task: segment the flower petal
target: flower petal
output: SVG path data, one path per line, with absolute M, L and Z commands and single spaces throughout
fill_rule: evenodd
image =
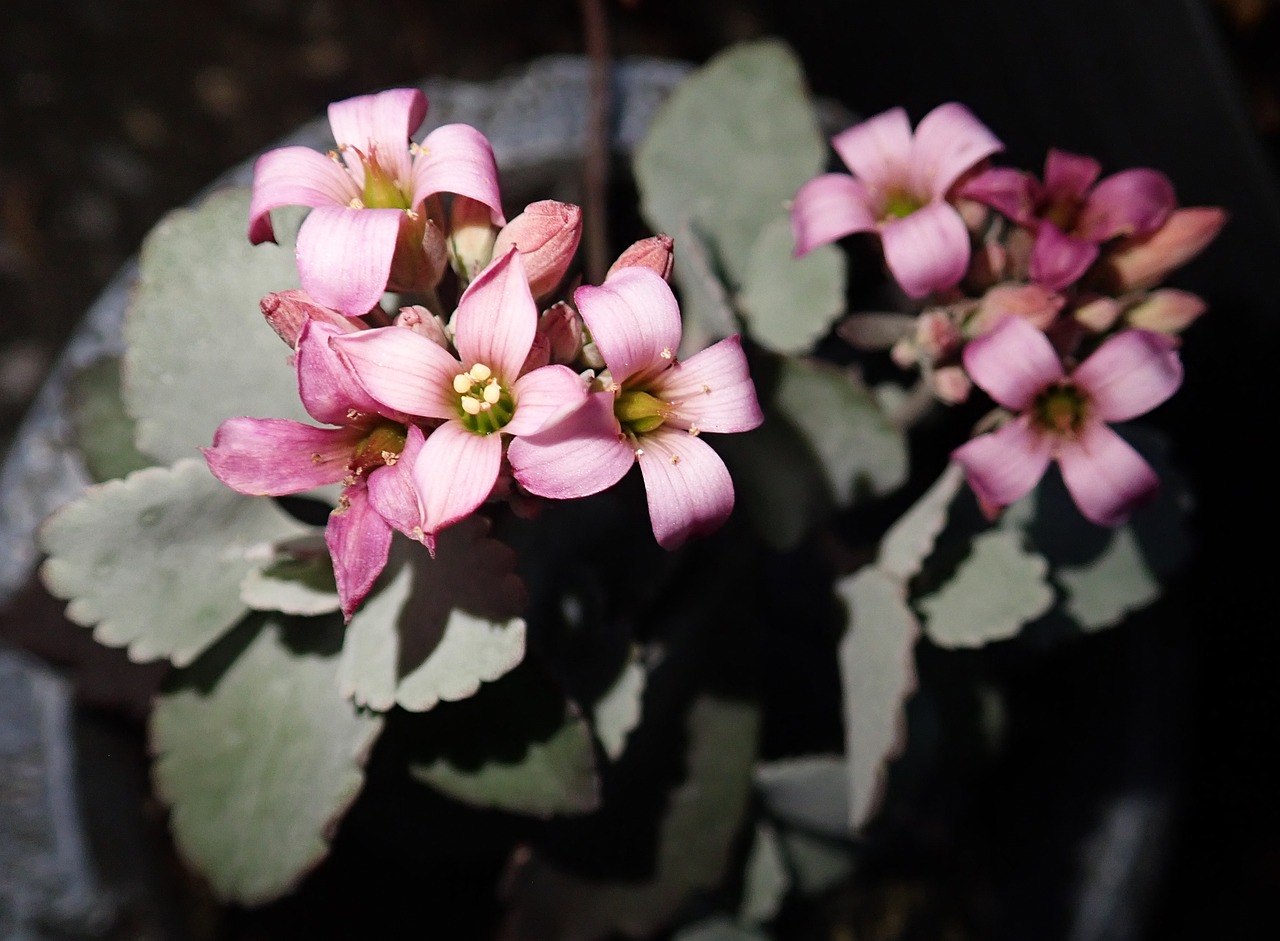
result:
M 522 436 L 511 441 L 508 454 L 515 478 L 530 494 L 557 499 L 573 499 L 600 492 L 616 484 L 636 461 L 632 447 L 622 434 L 613 413 L 614 395 L 608 391 L 590 394 L 585 404 L 566 418 L 537 434 Z
M 1079 236 L 1098 242 L 1119 236 L 1143 235 L 1153 232 L 1162 225 L 1176 206 L 1176 198 L 1173 186 L 1167 176 L 1149 168 L 1136 168 L 1108 176 L 1091 191 L 1075 228 Z
M 691 536 L 709 533 L 720 527 L 731 513 L 734 502 L 734 492 L 731 478 L 722 460 L 710 446 L 700 439 L 683 431 L 665 426 L 641 438 L 636 454 L 644 479 L 650 518 L 655 537 L 662 547 L 671 550 L 677 548 Z
M 942 200 L 950 188 L 962 175 L 982 160 L 1003 149 L 1001 141 L 962 104 L 951 102 L 936 107 L 923 118 L 916 127 L 911 156 L 911 189 L 921 195 L 928 193 L 935 200 Z
M 1107 422 L 1123 421 L 1145 413 L 1168 399 L 1182 383 L 1183 372 L 1175 341 L 1165 335 L 1146 330 L 1130 329 L 1110 337 L 1072 373 L 1072 380 L 1087 393 L 1098 417 Z
M 300 398 L 308 413 L 318 421 L 331 425 L 348 426 L 360 421 L 360 415 L 352 416 L 350 412 L 362 413 L 366 417 L 385 412 L 367 393 L 350 367 L 329 344 L 331 337 L 348 335 L 346 331 L 330 324 L 308 320 L 304 325 L 297 345 L 296 366 Z
M 521 377 L 515 384 L 513 392 L 517 408 L 510 422 L 501 430 L 514 436 L 532 434 L 548 427 L 576 410 L 586 401 L 588 384 L 576 373 L 564 365 L 549 365 L 534 370 Z
M 1153 287 L 1171 272 L 1199 254 L 1216 236 L 1228 218 L 1225 211 L 1217 207 L 1192 207 L 1174 210 L 1161 227 L 1148 236 L 1125 240 L 1109 252 L 1106 258 L 1106 266 L 1114 283 L 1111 288 L 1118 294 L 1128 290 Z
M 904 109 L 895 107 L 842 131 L 833 138 L 832 145 L 846 166 L 872 189 L 884 191 L 907 185 L 912 147 L 912 134 L 909 120 Z
M 678 412 L 668 423 L 685 430 L 693 427 L 700 431 L 724 433 L 746 431 L 756 427 L 763 421 L 763 415 L 741 346 L 741 338 L 736 335 L 724 339 L 683 361 L 677 361 L 656 379 L 648 391 L 655 396 L 676 406 Z
M 965 276 L 970 256 L 970 242 L 967 228 L 957 211 L 949 204 L 938 202 L 926 206 L 904 217 L 883 223 L 880 230 L 886 263 L 897 282 L 910 297 L 920 298 L 934 291 L 953 287 Z
M 1003 507 L 1015 502 L 1031 491 L 1046 471 L 1050 462 L 1055 439 L 1036 430 L 1027 416 L 1021 416 L 994 432 L 976 437 L 952 452 L 952 458 L 964 467 L 969 484 L 981 501 L 989 505 Z
M 356 183 L 341 164 L 309 148 L 292 146 L 268 151 L 258 158 L 254 166 L 254 177 L 250 208 L 248 238 L 254 244 L 275 239 L 269 212 L 275 208 L 294 205 L 313 207 L 328 206 L 346 206 L 361 193 Z
M 1031 405 L 1036 395 L 1047 386 L 1062 379 L 1064 374 L 1060 360 L 1045 334 L 1019 316 L 1005 316 L 992 330 L 968 343 L 963 350 L 963 362 L 972 380 L 1001 405 L 1014 411 L 1024 411 Z
M 340 149 L 348 145 L 362 151 L 367 158 L 374 159 L 397 182 L 408 183 L 410 179 L 409 139 L 422 123 L 427 113 L 427 98 L 421 90 L 409 88 L 397 88 L 374 94 L 355 97 L 328 105 L 328 116 L 333 135 Z M 342 153 L 356 180 L 364 181 L 363 168 L 358 155 Z
M 1049 200 L 1083 200 L 1089 189 L 1098 178 L 1101 172 L 1101 165 L 1093 158 L 1051 148 L 1046 157 L 1044 183 L 1044 197 Z
M 348 475 L 347 466 L 355 446 L 364 433 L 358 429 L 338 428 L 319 428 L 292 420 L 237 417 L 222 422 L 215 433 L 212 446 L 201 449 L 212 474 L 229 487 L 244 494 L 276 496 L 296 493 L 340 481 Z
M 491 144 L 481 132 L 466 124 L 448 124 L 437 128 L 426 136 L 412 165 L 413 187 L 412 201 L 415 206 L 431 194 L 445 192 L 466 196 L 485 204 L 490 210 L 492 223 L 500 227 L 506 224 L 501 204 L 496 163 Z
M 800 257 L 818 246 L 828 244 L 851 233 L 874 230 L 876 222 L 871 196 L 863 183 L 846 174 L 823 174 L 805 183 L 796 194 L 790 210 L 790 220 L 795 243 L 795 254 Z
M 332 338 L 330 344 L 350 367 L 369 395 L 377 402 L 400 413 L 430 418 L 449 419 L 458 417 L 458 397 L 452 387 L 453 378 L 462 370 L 461 364 L 434 342 L 406 327 L 390 326 Z
M 504 385 L 514 384 L 529 353 L 537 330 L 538 310 L 529 287 L 522 258 L 518 250 L 513 246 L 506 254 L 492 262 L 468 287 L 460 299 L 453 321 L 456 347 L 465 370 L 480 362 L 490 367 Z
M 1029 263 L 1029 274 L 1032 280 L 1054 291 L 1061 290 L 1081 277 L 1098 256 L 1099 250 L 1095 243 L 1063 233 L 1057 226 L 1044 220 L 1037 231 Z
M 678 304 L 667 282 L 648 268 L 628 267 L 618 271 L 601 286 L 584 285 L 575 292 L 574 299 L 597 348 L 607 365 L 614 381 L 619 384 L 641 384 L 657 375 L 672 362 L 681 340 L 681 324 Z
M 342 611 L 345 619 L 349 620 L 357 607 L 370 590 L 387 562 L 392 536 L 392 529 L 370 504 L 365 486 L 359 483 L 345 489 L 339 506 L 331 511 L 325 533 L 325 540 L 331 556 Z
M 366 328 L 363 322 L 350 318 L 339 312 L 318 304 L 306 292 L 299 289 L 290 289 L 285 291 L 268 293 L 260 300 L 260 308 L 269 325 L 291 349 L 296 349 L 303 328 L 308 321 L 313 320 L 337 326 L 344 334 Z
M 323 206 L 312 210 L 298 232 L 296 254 L 302 287 L 320 304 L 354 317 L 365 314 L 378 303 L 387 287 L 403 215 L 399 209 L 355 209 L 333 206 Z
M 1077 440 L 1062 444 L 1059 449 L 1058 458 L 1064 481 L 1075 502 L 1084 516 L 1101 526 L 1117 526 L 1124 522 L 1135 507 L 1155 497 L 1160 480 L 1143 458 L 1113 430 L 1100 421 L 1087 423 Z
M 479 435 L 468 430 L 458 421 L 449 421 L 432 431 L 412 468 L 412 475 L 423 509 L 424 527 L 428 535 L 434 536 L 442 529 L 466 517 L 482 504 L 492 490 L 498 478 L 503 453 L 501 434 Z
M 426 441 L 421 428 L 411 424 L 407 431 L 406 442 L 397 462 L 374 469 L 369 475 L 367 484 L 370 503 L 382 518 L 393 528 L 415 540 L 422 540 L 424 536 L 424 523 L 422 507 L 413 483 L 412 470 Z
M 1015 222 L 1026 225 L 1034 218 L 1038 184 L 1032 176 L 1022 171 L 1004 167 L 991 167 L 965 182 L 958 193 L 959 197 L 975 200 L 996 209 Z

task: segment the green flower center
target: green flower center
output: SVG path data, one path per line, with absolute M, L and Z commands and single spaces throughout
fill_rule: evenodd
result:
M 411 208 L 408 200 L 393 177 L 382 167 L 378 158 L 376 147 L 371 145 L 368 155 L 352 147 L 359 157 L 364 169 L 364 185 L 361 199 L 364 208 L 391 208 L 405 210 Z
M 366 474 L 377 467 L 394 464 L 405 446 L 407 431 L 406 427 L 399 423 L 384 419 L 374 426 L 355 448 L 348 469 L 356 476 Z
M 513 416 L 515 408 L 514 398 L 509 390 L 499 382 L 487 365 L 478 362 L 466 372 L 457 374 L 453 381 L 453 389 L 459 396 L 459 417 L 464 427 L 476 434 L 487 435 L 499 430 L 507 424 Z
M 1037 395 L 1032 405 L 1031 414 L 1036 425 L 1042 429 L 1061 436 L 1072 437 L 1078 435 L 1088 415 L 1089 403 L 1085 395 L 1076 387 L 1064 384 L 1051 387 Z
M 625 433 L 632 436 L 646 434 L 659 428 L 673 412 L 672 406 L 645 392 L 637 390 L 626 390 L 616 397 L 614 407 L 615 415 Z
M 922 208 L 924 204 L 915 195 L 903 190 L 895 190 L 889 192 L 886 197 L 883 215 L 887 218 L 903 218 L 912 214 Z

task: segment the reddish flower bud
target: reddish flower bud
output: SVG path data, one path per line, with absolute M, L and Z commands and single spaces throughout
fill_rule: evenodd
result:
M 306 291 L 298 289 L 269 293 L 260 300 L 260 308 L 269 325 L 291 348 L 296 348 L 302 329 L 309 320 L 332 324 L 347 332 L 362 329 L 364 325 L 335 310 L 318 304 Z
M 1189 292 L 1173 289 L 1163 289 L 1151 293 L 1147 298 L 1130 309 L 1125 317 L 1132 327 L 1150 330 L 1172 336 L 1183 331 L 1206 310 L 1206 304 L 1200 297 Z
M 606 279 L 620 269 L 628 267 L 644 267 L 654 271 L 665 279 L 669 280 L 673 264 L 673 239 L 664 233 L 636 242 L 625 250 L 608 270 Z
M 577 205 L 549 200 L 543 200 L 531 204 L 498 233 L 493 252 L 495 257 L 500 257 L 514 245 L 520 253 L 531 291 L 535 298 L 545 297 L 555 289 L 563 278 L 574 258 L 582 232 L 582 210 Z
M 393 324 L 409 329 L 418 334 L 427 338 L 445 350 L 451 350 L 450 343 L 443 322 L 425 307 L 415 306 L 401 308 Z
M 1105 268 L 1110 276 L 1110 286 L 1115 293 L 1154 286 L 1174 270 L 1193 258 L 1214 239 L 1228 218 L 1225 211 L 1217 207 L 1191 207 L 1173 211 L 1159 229 L 1147 236 L 1125 240 L 1105 256 Z
M 965 333 L 970 339 L 989 332 L 1004 315 L 1011 314 L 1027 320 L 1041 330 L 1046 329 L 1062 308 L 1064 301 L 1060 295 L 1039 284 L 1034 283 L 1024 284 L 1007 282 L 994 286 L 983 295 L 974 313 L 965 324 Z

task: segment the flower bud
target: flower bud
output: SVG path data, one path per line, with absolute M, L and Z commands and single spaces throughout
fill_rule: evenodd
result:
M 673 239 L 664 233 L 635 242 L 624 251 L 607 271 L 606 279 L 620 269 L 628 267 L 644 267 L 654 271 L 665 279 L 669 280 L 673 265 Z
M 550 362 L 557 364 L 569 364 L 576 360 L 582 347 L 583 335 L 583 324 L 577 312 L 569 305 L 563 302 L 558 302 L 542 314 L 538 326 L 537 336 L 545 337 L 548 343 Z
M 988 333 L 1002 317 L 1010 314 L 1027 320 L 1043 331 L 1054 320 L 1064 303 L 1062 296 L 1040 284 L 1004 282 L 993 287 L 984 294 L 972 316 L 965 322 L 965 334 L 969 339 Z
M 298 288 L 284 291 L 269 293 L 260 300 L 260 308 L 269 325 L 291 348 L 296 348 L 302 330 L 308 320 L 314 320 L 335 325 L 348 332 L 353 332 L 362 328 L 362 324 L 338 311 L 319 304 L 305 291 Z
M 582 210 L 577 205 L 550 200 L 543 200 L 531 204 L 499 232 L 493 250 L 494 257 L 499 257 L 513 246 L 519 250 L 531 290 L 535 298 L 545 297 L 555 289 L 563 278 L 574 258 L 582 232 Z
M 459 195 L 454 195 L 450 209 L 449 232 L 447 243 L 448 258 L 455 272 L 468 283 L 487 266 L 494 256 L 494 245 L 497 229 L 492 225 L 490 207 L 474 199 Z
M 1113 298 L 1104 296 L 1100 296 L 1089 300 L 1076 308 L 1073 312 L 1074 319 L 1089 330 L 1098 333 L 1103 333 L 1109 330 L 1117 321 L 1123 312 L 1123 308 L 1120 302 Z
M 425 293 L 435 288 L 442 278 L 449 261 L 443 233 L 435 221 L 420 214 L 413 215 L 408 214 L 402 223 L 387 287 L 389 291 Z
M 1130 326 L 1153 331 L 1168 335 L 1175 335 L 1183 331 L 1206 310 L 1206 303 L 1195 294 L 1175 289 L 1163 289 L 1154 292 L 1127 312 L 1126 319 Z
M 928 377 L 935 396 L 942 402 L 953 405 L 960 404 L 967 400 L 972 388 L 972 383 L 968 376 L 960 366 L 953 365 L 938 368 Z
M 444 324 L 440 318 L 424 307 L 417 305 L 401 308 L 394 322 L 396 326 L 404 327 L 430 340 L 446 350 L 450 350 L 450 343 Z
M 1109 277 L 1108 287 L 1115 293 L 1155 286 L 1171 272 L 1192 259 L 1214 239 L 1226 221 L 1227 213 L 1219 207 L 1191 207 L 1173 211 L 1159 229 L 1147 236 L 1123 241 L 1105 255 L 1105 268 Z

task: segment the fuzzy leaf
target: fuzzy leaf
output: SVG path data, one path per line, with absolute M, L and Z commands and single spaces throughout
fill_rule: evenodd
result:
M 682 336 L 679 354 L 683 357 L 690 356 L 721 338 L 740 331 L 738 319 L 714 260 L 714 248 L 695 220 L 685 217 L 674 231 L 680 263 L 673 271 L 680 293 Z
M 628 735 L 639 724 L 642 714 L 642 703 L 648 675 L 636 651 L 624 665 L 614 682 L 596 702 L 592 709 L 592 723 L 605 755 L 612 760 L 617 760 L 624 751 Z
M 951 503 L 964 481 L 964 472 L 962 466 L 952 463 L 924 495 L 891 527 L 882 540 L 877 560 L 878 567 L 906 582 L 919 573 L 924 561 L 931 554 L 936 539 L 946 524 Z
M 785 353 L 803 353 L 825 335 L 844 308 L 845 256 L 835 245 L 828 245 L 815 249 L 802 258 L 793 257 L 794 240 L 788 220 L 784 217 L 771 220 L 760 233 L 751 250 L 750 261 L 738 300 L 739 307 L 748 324 L 752 338 L 764 346 Z
M 1095 631 L 1116 625 L 1130 612 L 1142 608 L 1156 600 L 1163 593 L 1160 582 L 1141 550 L 1132 526 L 1126 525 L 1113 533 L 1104 550 L 1091 564 L 1077 567 L 1063 566 L 1055 572 L 1056 579 L 1066 591 L 1065 611 L 1084 631 Z
M 849 793 L 849 824 L 856 829 L 864 826 L 880 803 L 886 781 L 887 762 L 899 752 L 905 741 L 906 722 L 903 704 L 917 686 L 913 650 L 920 628 L 906 601 L 904 584 L 876 567 L 867 567 L 837 582 L 836 587 L 849 612 L 849 626 L 838 648 L 838 661 L 844 694 L 844 711 Z
M 70 602 L 65 613 L 72 622 L 95 627 L 94 638 L 107 646 L 127 647 L 130 659 L 139 662 L 167 657 L 178 667 L 189 663 L 233 625 L 249 610 L 238 594 L 242 579 L 273 555 L 273 545 L 313 532 L 278 509 L 272 500 L 240 495 L 215 480 L 202 460 L 185 459 L 171 466 L 141 469 L 123 480 L 96 485 L 48 519 L 38 534 L 42 550 L 49 555 L 40 572 L 51 594 Z
M 790 865 L 797 890 L 803 895 L 817 895 L 828 891 L 848 878 L 854 869 L 855 861 L 854 852 L 846 845 L 796 830 L 786 830 L 781 837 L 785 856 Z
M 980 534 L 972 541 L 970 553 L 961 563 L 954 575 L 935 592 L 920 600 L 917 604 L 925 616 L 923 629 L 934 643 L 947 648 L 976 647 L 1015 636 L 1023 625 L 1043 615 L 1054 603 L 1054 593 L 1045 580 L 1048 567 L 1043 557 L 1023 549 L 1021 535 L 996 528 Z
M 756 783 L 771 814 L 802 829 L 827 835 L 842 836 L 847 834 L 849 816 L 849 775 L 847 763 L 841 756 L 813 755 L 770 762 L 760 765 L 756 773 Z
M 146 238 L 139 257 L 140 278 L 125 317 L 124 400 L 127 411 L 137 420 L 137 446 L 164 463 L 192 455 L 196 448 L 210 444 L 217 426 L 229 416 L 288 418 L 310 422 L 298 396 L 295 372 L 289 364 L 290 351 L 264 320 L 258 303 L 265 294 L 298 286 L 292 240 L 303 211 L 286 209 L 273 214 L 280 245 L 250 245 L 246 236 L 250 190 L 239 188 L 216 192 L 194 209 L 175 210 L 163 219 Z
M 744 874 L 743 898 L 739 914 L 740 921 L 750 924 L 758 924 L 772 920 L 780 910 L 791 883 L 778 833 L 770 824 L 761 822 L 756 828 L 755 837 Z
M 672 935 L 671 941 L 770 941 L 771 936 L 758 927 L 744 925 L 722 915 L 717 915 L 686 927 Z
M 341 623 L 337 618 L 294 620 L 253 618 L 180 675 L 176 686 L 157 698 L 150 722 L 151 747 L 156 756 L 153 774 L 157 792 L 171 808 L 170 821 L 179 850 L 223 898 L 249 904 L 263 903 L 288 891 L 326 854 L 333 828 L 363 785 L 362 766 L 383 724 L 380 716 L 358 712 L 335 692 L 335 678 Z
M 75 443 L 84 459 L 86 469 L 92 479 L 99 482 L 123 477 L 135 470 L 150 466 L 153 462 L 138 451 L 134 444 L 134 422 L 125 411 L 121 395 L 119 358 L 109 357 L 94 361 L 73 374 L 68 385 L 67 410 Z
M 276 611 L 291 615 L 310 616 L 333 613 L 340 610 L 340 601 L 337 591 L 332 565 L 323 541 L 317 538 L 314 550 L 302 555 L 292 554 L 286 546 L 271 563 L 247 573 L 240 587 L 241 600 L 253 610 Z

